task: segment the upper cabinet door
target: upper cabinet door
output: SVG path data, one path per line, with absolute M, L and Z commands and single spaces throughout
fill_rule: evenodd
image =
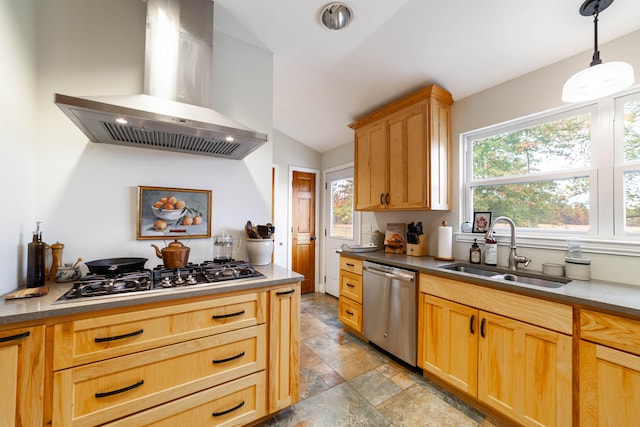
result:
M 451 95 L 444 89 L 431 85 L 380 109 L 349 125 L 355 132 L 355 197 L 357 210 L 450 210 L 450 148 L 450 106 L 453 102 Z
M 357 130 L 355 140 L 355 192 L 356 210 L 380 210 L 386 208 L 386 202 L 388 174 L 387 136 L 384 123 L 379 122 Z

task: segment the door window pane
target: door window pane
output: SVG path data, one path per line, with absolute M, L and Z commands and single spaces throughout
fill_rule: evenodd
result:
M 330 237 L 337 238 L 353 239 L 353 178 L 348 178 L 331 181 L 330 185 L 331 193 L 331 214 Z

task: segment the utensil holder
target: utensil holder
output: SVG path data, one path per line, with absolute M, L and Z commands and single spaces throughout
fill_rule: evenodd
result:
M 422 234 L 418 236 L 418 243 L 416 244 L 407 243 L 407 256 L 427 256 L 426 234 Z

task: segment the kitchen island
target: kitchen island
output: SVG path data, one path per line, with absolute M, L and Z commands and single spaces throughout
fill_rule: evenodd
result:
M 341 252 L 340 296 L 340 314 L 346 326 L 361 335 L 363 295 L 367 293 L 367 285 L 358 274 L 365 260 L 413 270 L 419 273 L 416 300 L 418 312 L 417 361 L 426 376 L 475 406 L 510 425 L 567 426 L 634 425 L 640 415 L 640 397 L 636 392 L 640 385 L 640 287 L 631 285 L 594 280 L 588 281 L 575 280 L 558 287 L 543 287 L 445 269 L 441 267 L 454 262 L 438 261 L 430 257 L 411 257 L 379 251 L 368 253 Z
M 1 410 L 0 425 L 57 426 L 188 424 L 239 425 L 251 423 L 295 403 L 298 399 L 300 284 L 302 276 L 278 266 L 257 267 L 265 278 L 146 291 L 131 296 L 93 297 L 83 301 L 55 302 L 71 285 L 51 283 L 48 296 L 4 302 L 0 307 L 0 369 L 11 386 L 3 388 L 2 397 L 8 411 Z

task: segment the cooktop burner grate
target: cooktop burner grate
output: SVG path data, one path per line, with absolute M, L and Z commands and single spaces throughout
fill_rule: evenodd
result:
M 94 297 L 119 295 L 157 289 L 166 289 L 201 284 L 210 284 L 242 279 L 265 277 L 262 273 L 255 270 L 250 263 L 242 261 L 233 261 L 222 264 L 211 261 L 207 261 L 201 264 L 189 264 L 181 268 L 165 268 L 162 264 L 151 270 L 144 270 L 112 276 L 97 275 L 93 274 L 86 276 L 73 284 L 71 288 L 57 300 L 66 301 Z

